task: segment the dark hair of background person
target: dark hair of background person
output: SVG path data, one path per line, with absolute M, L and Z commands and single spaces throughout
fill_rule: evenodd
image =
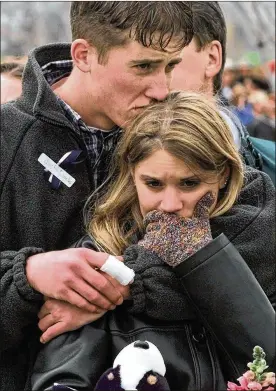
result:
M 203 49 L 210 43 L 214 40 L 220 41 L 222 48 L 222 66 L 220 72 L 215 76 L 213 81 L 214 93 L 215 94 L 220 90 L 222 81 L 222 76 L 226 59 L 226 38 L 227 32 L 225 19 L 221 9 L 218 2 L 208 1 L 195 1 L 191 3 L 193 15 L 193 26 L 195 41 L 199 51 Z
M 175 1 L 134 1 L 130 2 L 124 1 L 75 1 L 71 3 L 70 16 L 70 21 L 72 36 L 72 40 L 83 38 L 97 49 L 99 63 L 106 61 L 106 55 L 111 48 L 118 46 L 122 46 L 131 38 L 137 41 L 145 47 L 151 47 L 155 49 L 165 49 L 172 39 L 178 38 L 174 41 L 176 49 L 181 49 L 190 43 L 194 35 L 193 28 L 193 16 L 191 6 L 191 2 Z M 158 36 L 156 32 L 160 33 Z
M 8 62 L 6 63 L 1 63 L 0 66 L 0 73 L 3 74 L 7 74 L 13 77 L 20 79 L 22 79 L 22 77 L 24 69 L 24 65 L 13 62 Z
M 246 80 L 250 80 L 251 81 L 254 88 L 262 90 L 269 94 L 273 91 L 271 91 L 271 86 L 269 82 L 265 77 L 250 75 L 245 75 L 247 76 L 242 75 L 238 75 L 233 81 L 231 85 L 231 89 L 232 88 L 237 84 L 243 84 Z
M 271 93 L 271 88 L 269 82 L 264 78 L 254 76 L 250 76 L 252 77 L 248 77 L 252 80 L 252 82 L 256 89 L 259 89 L 264 91 L 268 93 L 268 94 Z

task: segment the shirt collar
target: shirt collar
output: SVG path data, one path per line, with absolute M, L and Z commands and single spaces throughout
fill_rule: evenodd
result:
M 69 76 L 72 71 L 73 67 L 73 61 L 68 59 L 68 60 L 53 61 L 46 64 L 41 67 L 41 69 L 46 80 L 50 86 L 54 84 L 63 78 Z M 104 130 L 90 126 L 87 126 L 78 113 L 69 105 L 63 100 L 57 96 L 58 101 L 62 108 L 64 109 L 66 117 L 75 125 L 79 128 L 81 127 L 83 131 L 99 131 L 104 134 L 109 135 L 115 133 L 121 129 L 116 125 L 109 131 Z

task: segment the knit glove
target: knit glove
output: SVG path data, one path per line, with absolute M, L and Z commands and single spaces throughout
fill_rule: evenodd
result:
M 212 239 L 209 217 L 209 210 L 214 202 L 214 197 L 212 193 L 208 192 L 201 199 L 197 204 L 192 218 L 183 218 L 171 213 L 167 213 L 160 211 L 152 211 L 145 216 L 144 223 L 146 229 L 146 233 L 144 237 L 138 244 L 148 250 L 157 254 L 164 262 L 173 267 L 177 266 L 186 259 L 194 254 L 209 243 Z

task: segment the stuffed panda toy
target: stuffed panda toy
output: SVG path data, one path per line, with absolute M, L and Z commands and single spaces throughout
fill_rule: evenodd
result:
M 170 391 L 169 385 L 164 377 L 166 370 L 163 358 L 159 350 L 153 343 L 146 341 L 136 341 L 126 346 L 119 354 L 118 354 L 113 363 L 113 367 L 104 372 L 97 383 L 94 391 Z M 70 387 L 55 383 L 52 389 L 54 391 L 78 391 Z
M 153 343 L 146 341 L 135 341 L 124 348 L 116 357 L 112 368 L 108 369 L 100 378 L 94 390 L 95 391 L 169 391 L 170 389 L 165 377 L 164 377 L 166 370 L 163 358 L 159 350 Z

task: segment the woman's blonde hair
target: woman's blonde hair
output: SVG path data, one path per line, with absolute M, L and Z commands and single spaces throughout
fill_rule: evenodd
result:
M 213 103 L 208 101 L 205 97 L 195 93 L 173 92 L 164 102 L 156 103 L 148 107 L 140 114 L 134 120 L 125 130 L 115 154 L 115 169 L 113 173 L 115 177 L 108 191 L 91 210 L 92 218 L 88 225 L 88 232 L 94 238 L 100 249 L 116 255 L 122 254 L 126 247 L 130 245 L 134 235 L 140 236 L 143 231 L 143 220 L 132 175 L 132 171 L 138 163 L 149 157 L 155 152 L 162 149 L 181 160 L 197 175 L 204 178 L 211 174 L 216 174 L 220 179 L 229 170 L 229 177 L 227 186 L 222 192 L 215 208 L 210 217 L 222 215 L 231 208 L 238 196 L 243 183 L 243 164 L 233 140 L 231 132 L 223 118 Z

